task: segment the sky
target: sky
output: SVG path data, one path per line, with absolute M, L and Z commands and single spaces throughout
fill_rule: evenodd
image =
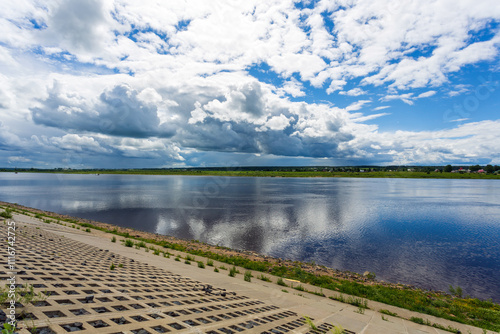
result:
M 500 164 L 500 3 L 496 0 L 426 0 L 232 1 L 68 0 L 40 1 L 17 0 L 0 2 L 0 167 L 47 168 L 139 168 L 237 166 L 433 165 Z

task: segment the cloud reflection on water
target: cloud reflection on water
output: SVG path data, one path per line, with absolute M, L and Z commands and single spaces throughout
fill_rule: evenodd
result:
M 500 268 L 500 200 L 497 195 L 500 191 L 500 184 L 494 181 L 468 180 L 336 179 L 224 178 L 211 177 L 91 175 L 17 175 L 16 183 L 5 174 L 0 176 L 1 199 L 43 209 L 107 222 L 123 226 L 241 249 L 245 249 L 294 260 L 311 261 L 336 268 L 361 272 L 367 270 L 375 272 L 380 279 L 415 284 L 425 287 L 446 290 L 449 284 L 462 286 L 465 293 L 500 300 L 500 282 L 495 278 Z

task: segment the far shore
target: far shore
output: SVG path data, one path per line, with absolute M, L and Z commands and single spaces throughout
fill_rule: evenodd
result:
M 182 169 L 61 169 L 0 169 L 0 172 L 9 173 L 45 173 L 68 174 L 92 174 L 96 175 L 107 174 L 132 175 L 168 175 L 191 176 L 211 176 L 244 177 L 265 177 L 298 178 L 401 178 L 424 179 L 473 179 L 500 180 L 500 174 L 491 173 L 463 172 L 424 171 L 378 170 L 372 171 L 368 169 L 353 168 L 349 170 L 341 171 L 324 169 L 314 170 L 295 170 L 291 169 L 279 170 L 252 170 L 248 168 L 218 169 L 204 169 L 200 168 Z

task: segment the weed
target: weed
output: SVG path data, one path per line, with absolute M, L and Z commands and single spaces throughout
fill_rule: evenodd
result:
M 188 261 L 195 261 L 195 257 L 189 256 L 191 255 L 186 255 L 185 259 Z
M 213 260 L 209 259 L 207 259 L 206 265 L 209 266 L 213 266 Z
M 121 263 L 119 264 L 118 265 L 119 268 L 123 268 L 123 264 Z
M 7 219 L 11 219 L 12 217 L 12 210 L 8 208 L 6 208 L 1 214 L 0 212 L 0 216 Z
M 397 313 L 394 313 L 390 311 L 385 309 L 382 309 L 378 311 L 380 312 L 380 313 L 396 317 L 398 316 Z
M 285 289 L 280 290 L 285 293 L 289 293 L 289 291 Z
M 134 243 L 132 240 L 128 239 L 126 239 L 125 242 L 124 246 L 125 245 L 127 247 L 131 247 L 135 244 Z
M 177 261 L 180 261 L 180 256 L 179 255 L 173 260 Z
M 458 329 L 448 325 L 447 327 L 444 326 L 433 322 L 432 327 L 447 331 L 454 333 L 460 333 L 460 331 Z M 430 325 L 430 322 L 429 322 L 426 324 Z
M 216 267 L 214 267 L 214 272 L 219 272 L 219 269 Z
M 357 311 L 355 311 L 356 313 L 363 314 L 365 313 L 365 308 L 361 306 L 359 306 Z
M 369 280 L 374 280 L 376 278 L 376 274 L 372 272 L 368 272 L 370 273 L 366 274 L 366 278 L 371 279 Z
M 205 268 L 205 264 L 201 261 L 196 262 L 198 263 L 198 267 L 201 268 Z
M 271 282 L 271 279 L 266 276 L 265 276 L 262 274 L 257 278 L 263 281 L 270 282 Z
M 321 291 L 306 291 L 308 292 L 315 295 L 322 297 L 326 297 L 325 294 L 324 294 L 322 289 L 319 290 Z
M 113 236 L 111 240 L 111 242 L 116 243 L 116 239 L 117 240 L 115 236 Z
M 91 232 L 90 228 L 86 228 L 85 232 L 91 233 Z
M 281 277 L 277 280 L 277 283 L 278 285 L 288 287 L 288 286 Z
M 251 282 L 251 277 L 253 277 L 252 272 L 250 271 L 246 271 L 244 275 L 244 280 L 248 282 Z
M 222 265 L 222 266 L 219 267 L 219 269 L 223 270 L 227 270 L 227 268 L 226 267 Z
M 153 251 L 153 254 L 159 256 L 160 252 L 160 250 L 155 248 Z
M 116 267 L 113 262 L 110 267 L 110 270 L 114 270 Z
M 4 328 L 2 329 L 0 333 L 3 334 L 15 334 L 16 327 L 15 323 L 14 326 L 7 322 L 6 321 L 3 325 Z
M 185 262 L 183 263 L 190 265 L 191 263 L 191 261 L 189 260 L 185 260 Z
M 352 305 L 355 306 L 366 309 L 367 307 L 368 309 L 367 302 L 367 301 L 360 298 L 349 296 L 346 301 L 347 303 Z
M 338 325 L 330 329 L 330 331 L 334 334 L 343 334 L 344 332 L 344 328 L 342 326 Z
M 234 265 L 233 268 L 230 269 L 229 274 L 230 277 L 235 277 L 238 272 L 238 271 Z
M 304 317 L 306 324 L 310 326 L 311 330 L 315 331 L 318 330 L 317 326 L 314 324 L 310 317 L 306 316 L 304 316 Z
M 306 289 L 301 285 L 299 285 L 293 288 L 299 291 L 306 291 Z
M 383 316 L 385 315 L 381 315 L 382 320 L 384 321 L 388 321 L 389 320 L 385 317 Z
M 409 320 L 418 324 L 422 324 L 423 325 L 427 324 L 425 320 L 419 317 L 414 317 L 412 316 Z
M 462 298 L 462 294 L 463 294 L 462 288 L 458 286 L 455 289 L 451 284 L 449 287 L 449 292 L 453 295 L 459 298 Z
M 25 284 L 20 287 L 16 287 L 14 291 L 13 296 L 9 286 L 7 284 L 4 288 L 0 288 L 0 304 L 2 304 L 9 300 L 13 300 L 22 304 L 26 304 L 45 300 L 47 297 L 47 295 L 42 293 L 35 293 L 32 285 Z

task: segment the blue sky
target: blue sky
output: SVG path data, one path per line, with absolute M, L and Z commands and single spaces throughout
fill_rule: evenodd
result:
M 500 7 L 496 0 L 485 0 L 480 2 L 443 0 L 327 1 L 188 1 L 184 2 L 68 0 L 53 1 L 47 4 L 27 0 L 0 6 L 0 167 L 135 168 L 207 166 L 406 164 L 427 165 L 462 164 L 500 164 L 500 56 Z

